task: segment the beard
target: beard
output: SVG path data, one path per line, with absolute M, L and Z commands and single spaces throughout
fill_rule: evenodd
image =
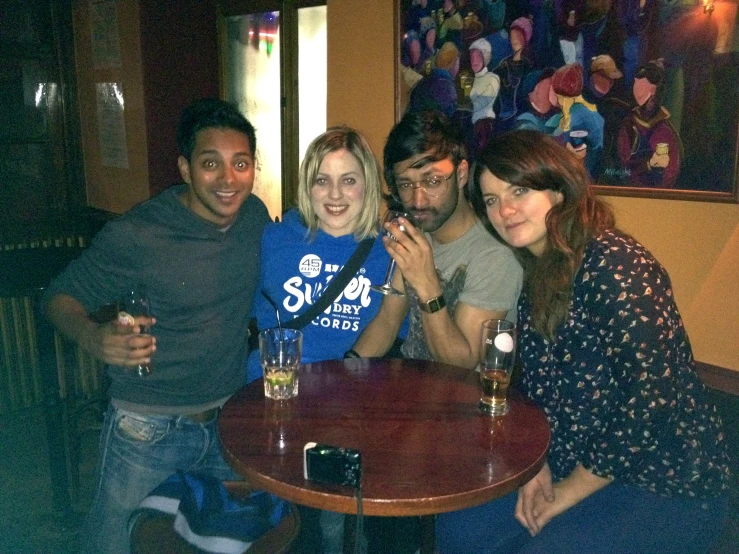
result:
M 443 205 L 436 207 L 428 207 L 420 209 L 415 209 L 411 207 L 406 207 L 406 209 L 414 218 L 416 228 L 424 232 L 431 233 L 437 230 L 449 219 L 456 209 L 459 201 L 459 190 L 454 186 L 453 192 Z

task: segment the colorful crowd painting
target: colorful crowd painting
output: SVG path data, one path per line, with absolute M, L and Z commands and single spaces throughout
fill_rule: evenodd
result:
M 730 187 L 733 180 L 733 155 L 737 137 L 737 72 L 736 1 L 686 0 L 400 0 L 400 75 L 403 110 L 439 109 L 460 122 L 465 130 L 472 157 L 492 136 L 516 128 L 534 129 L 550 134 L 581 158 L 596 182 L 607 185 L 657 189 L 709 190 L 713 187 Z M 706 164 L 714 175 L 705 179 Z

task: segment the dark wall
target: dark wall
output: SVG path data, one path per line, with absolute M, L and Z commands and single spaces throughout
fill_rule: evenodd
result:
M 79 211 L 85 204 L 82 167 L 79 150 L 79 134 L 77 122 L 72 41 L 72 17 L 69 3 L 46 0 L 27 0 L 23 2 L 0 2 L 0 250 L 51 241 L 62 235 L 78 233 L 78 229 L 64 221 L 69 213 Z
M 202 97 L 217 97 L 219 93 L 219 78 L 217 18 L 216 0 L 141 0 L 140 5 L 142 58 L 149 165 L 150 191 L 152 195 L 181 180 L 177 168 L 176 160 L 178 153 L 175 137 L 176 127 L 181 110 L 193 100 Z

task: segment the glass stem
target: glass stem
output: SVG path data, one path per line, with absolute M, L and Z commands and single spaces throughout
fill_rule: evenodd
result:
M 391 260 L 388 266 L 385 278 L 385 286 L 388 287 L 391 285 L 396 265 L 395 259 L 391 259 Z

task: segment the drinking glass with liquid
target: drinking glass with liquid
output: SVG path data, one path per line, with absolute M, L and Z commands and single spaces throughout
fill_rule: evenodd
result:
M 121 323 L 132 326 L 136 325 L 139 317 L 151 318 L 151 313 L 150 302 L 147 294 L 146 289 L 143 285 L 138 285 L 125 293 L 123 297 L 119 300 L 119 306 L 118 319 Z M 153 369 L 151 363 L 136 365 L 132 370 L 135 374 L 141 377 L 145 377 L 152 373 Z M 148 324 L 139 324 L 138 332 L 142 335 L 151 335 L 151 329 Z
M 516 325 L 510 321 L 498 319 L 486 320 L 482 325 L 481 344 L 480 383 L 482 394 L 478 408 L 485 413 L 494 416 L 503 415 L 507 413 L 509 409 L 507 395 L 515 360 L 516 348 Z
M 263 370 L 265 396 L 270 399 L 281 400 L 293 398 L 298 395 L 299 375 L 298 369 L 301 361 L 303 336 L 301 330 L 278 328 L 265 329 L 259 333 L 259 341 L 260 357 Z

